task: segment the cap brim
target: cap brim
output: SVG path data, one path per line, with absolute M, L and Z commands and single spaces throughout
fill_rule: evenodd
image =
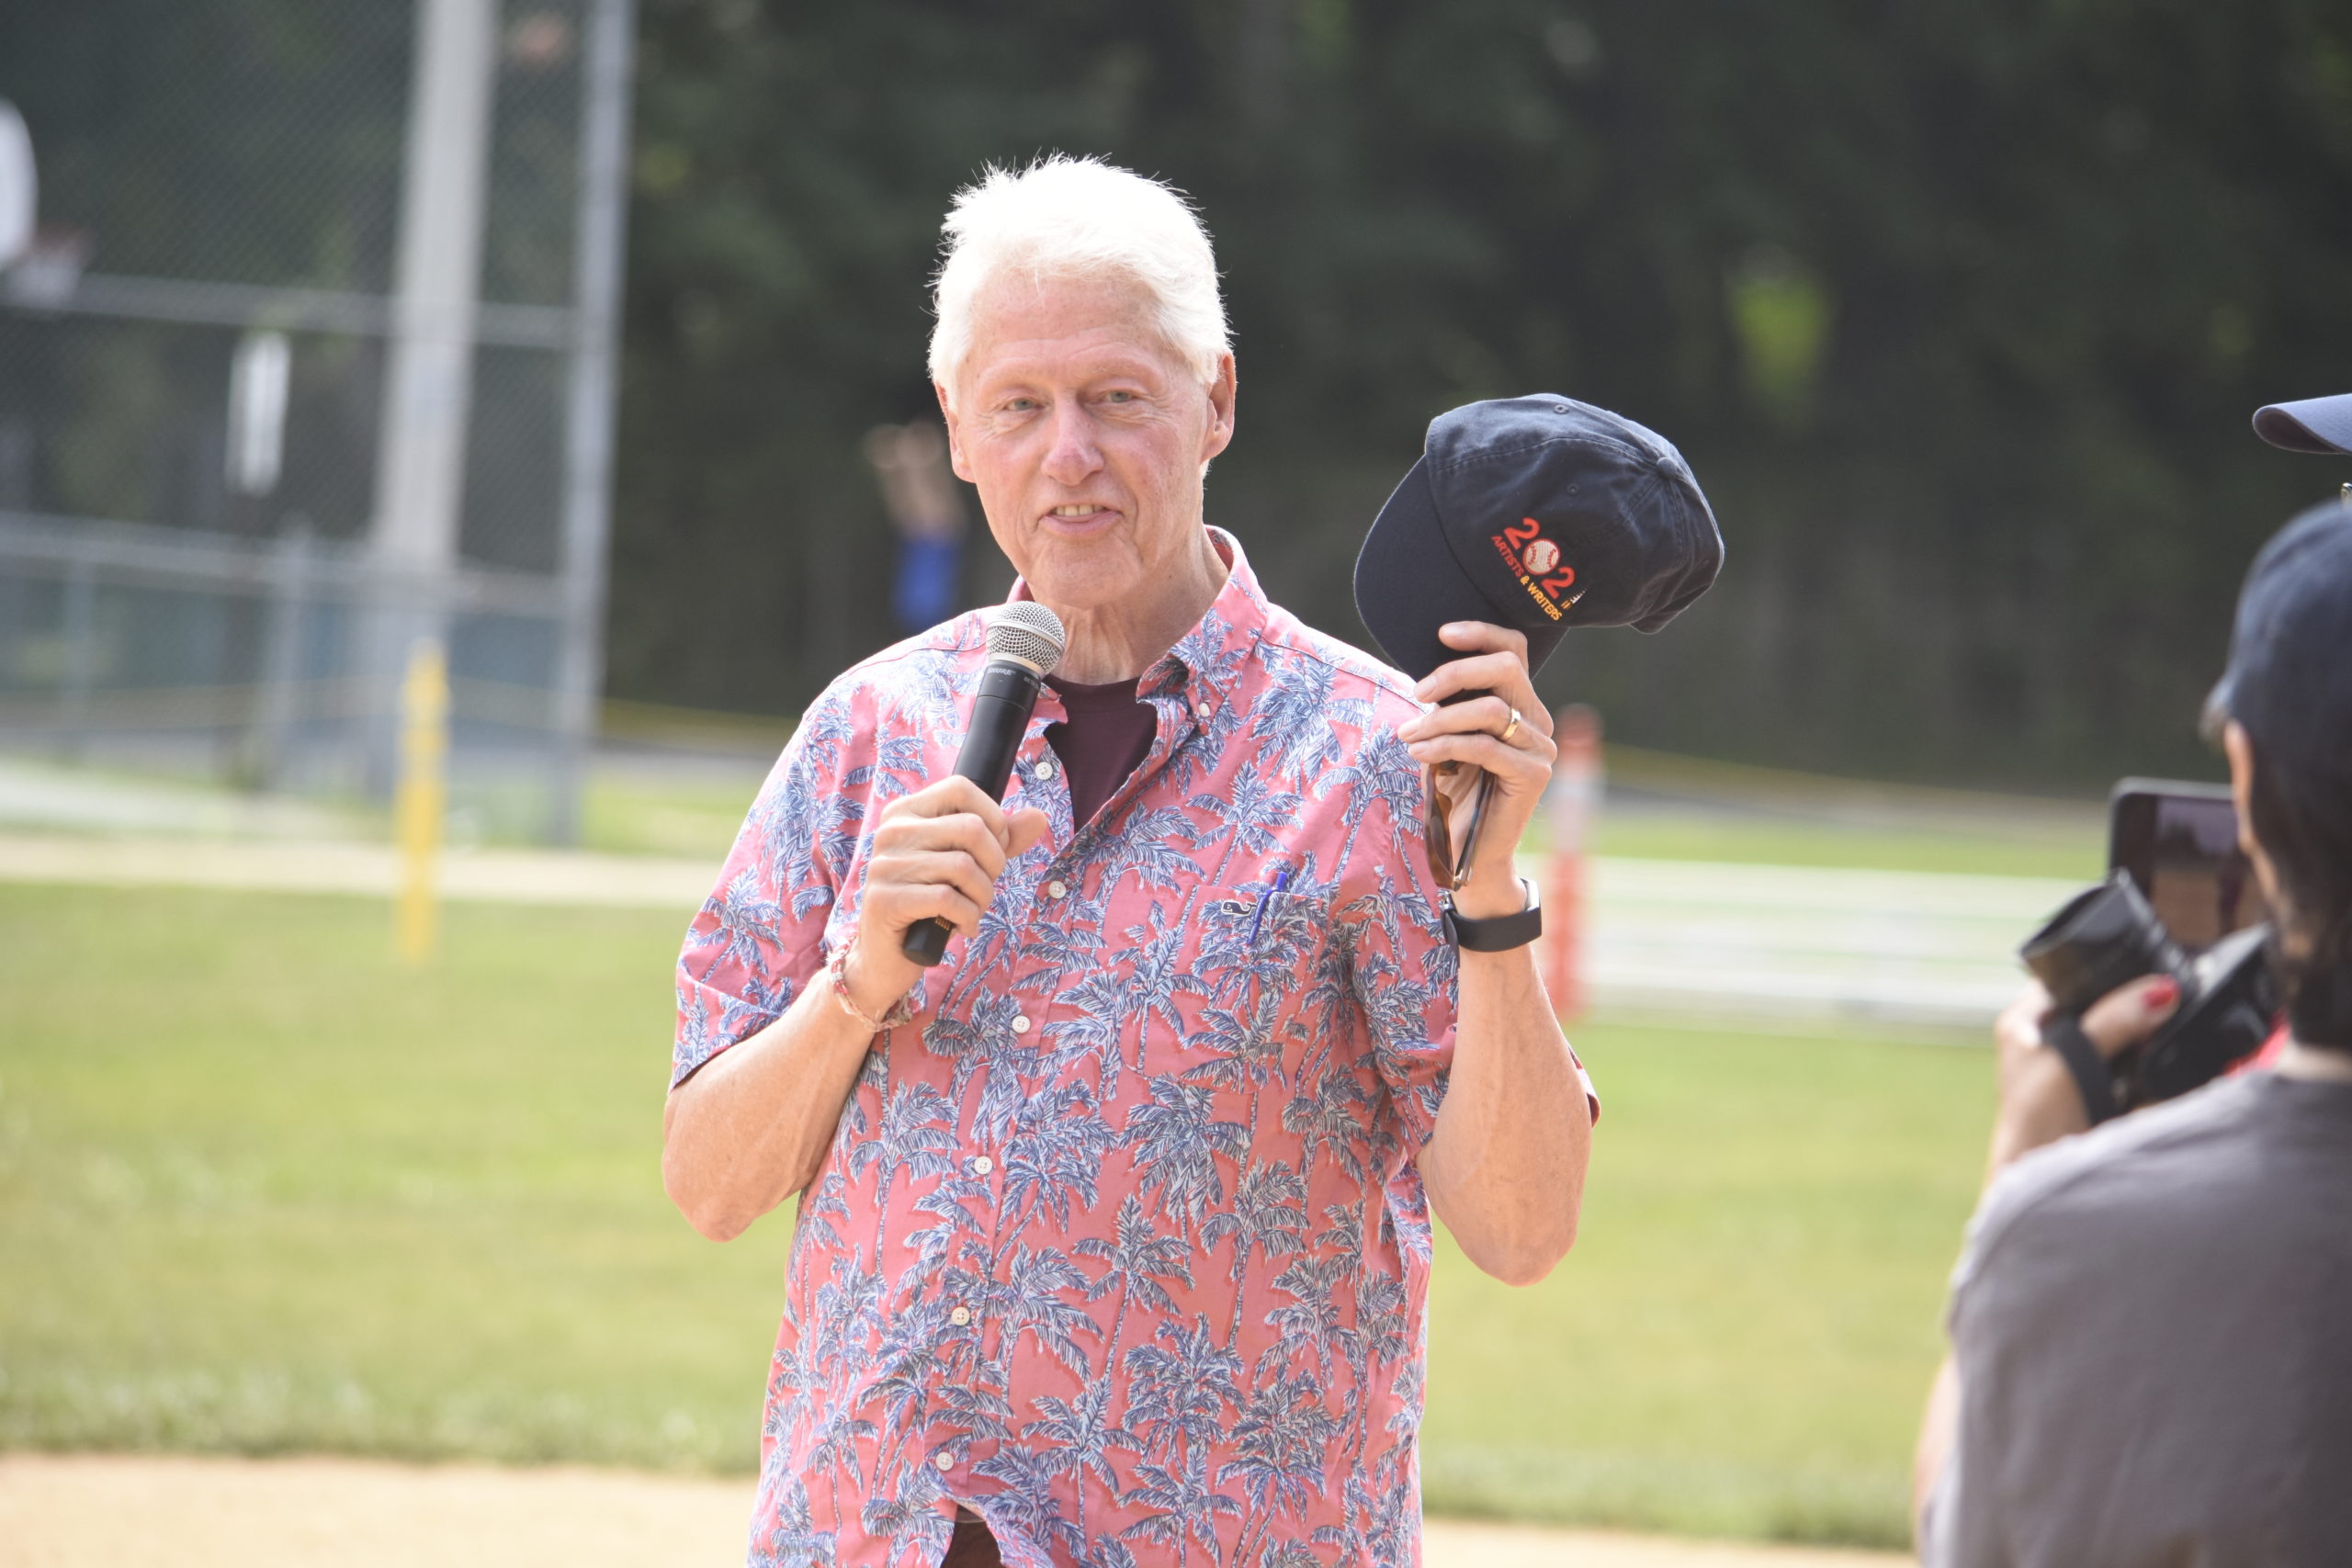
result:
M 2256 432 L 2266 442 L 2287 450 L 2317 454 L 2352 454 L 2352 393 L 2265 406 L 2256 412 L 2253 423 Z
M 1354 572 L 1354 592 L 1360 616 L 1392 664 L 1419 682 L 1442 664 L 1465 655 L 1439 640 L 1438 628 L 1458 620 L 1511 624 L 1470 580 L 1452 553 L 1421 458 L 1415 463 L 1378 513 L 1361 550 Z M 1556 647 L 1566 627 L 1555 626 L 1527 632 L 1530 671 L 1541 667 Z

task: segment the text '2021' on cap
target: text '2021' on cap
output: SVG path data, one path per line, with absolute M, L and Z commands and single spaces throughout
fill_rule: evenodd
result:
M 1441 415 L 1430 426 L 1423 454 L 1384 505 L 1363 544 L 1353 579 L 1359 615 L 1391 661 L 1417 681 L 1462 653 L 1439 640 L 1438 628 L 1454 621 L 1483 621 L 1525 633 L 1531 671 L 1541 667 L 1570 626 L 1631 626 L 1657 631 L 1713 583 L 1723 563 L 1724 545 L 1715 519 L 1688 465 L 1670 442 L 1628 419 L 1563 396 L 1537 394 L 1467 404 Z

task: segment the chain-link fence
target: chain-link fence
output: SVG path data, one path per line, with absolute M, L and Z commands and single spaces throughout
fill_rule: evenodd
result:
M 0 18 L 0 96 L 22 112 L 39 179 L 38 226 L 28 247 L 0 269 L 0 748 L 217 772 L 255 787 L 381 794 L 400 666 L 418 638 L 446 640 L 454 683 L 454 787 L 504 830 L 571 837 L 597 686 L 632 9 L 629 0 L 47 0 Z

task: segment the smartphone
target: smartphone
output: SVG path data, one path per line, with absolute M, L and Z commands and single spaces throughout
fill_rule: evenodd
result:
M 2234 931 L 2266 921 L 2269 917 L 2253 866 L 2239 846 L 2236 812 L 2227 785 L 2128 777 L 2116 785 L 2110 798 L 2109 868 L 2127 872 L 2177 942 L 2193 952 L 2206 948 Z

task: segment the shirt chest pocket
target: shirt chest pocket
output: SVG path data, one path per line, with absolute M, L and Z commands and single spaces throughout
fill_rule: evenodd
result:
M 1195 976 L 1213 993 L 1230 995 L 1247 982 L 1255 982 L 1254 989 L 1299 987 L 1310 984 L 1326 953 L 1329 936 L 1329 901 L 1318 893 L 1273 889 L 1220 891 L 1208 898 L 1194 964 Z
M 1196 903 L 1192 926 L 1196 935 L 1176 985 L 1178 1030 L 1146 1029 L 1146 1070 L 1219 1084 L 1236 1093 L 1274 1078 L 1292 1080 L 1311 1051 L 1318 1019 L 1325 1018 L 1336 999 L 1329 952 L 1329 907 L 1324 896 L 1280 890 L 1217 889 Z

